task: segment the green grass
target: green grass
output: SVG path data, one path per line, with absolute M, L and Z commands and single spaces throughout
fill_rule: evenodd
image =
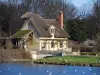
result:
M 53 57 L 47 58 L 39 59 L 35 62 L 42 62 L 46 63 L 44 62 L 49 63 L 65 63 L 78 64 L 100 64 L 100 63 L 97 62 L 100 61 L 100 57 L 96 57 L 90 56 L 92 57 L 88 56 L 64 56 L 62 57 Z

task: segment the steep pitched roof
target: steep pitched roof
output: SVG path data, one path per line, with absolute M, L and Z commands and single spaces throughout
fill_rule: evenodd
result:
M 39 15 L 31 12 L 28 12 L 26 13 L 20 18 L 25 19 L 25 18 L 29 19 L 37 31 L 40 37 L 51 37 L 51 35 L 48 29 L 51 25 L 53 25 L 57 28 L 56 29 L 55 37 L 61 38 L 65 38 L 69 36 L 60 28 L 60 26 L 55 19 L 45 19 Z
M 69 37 L 68 33 L 61 29 L 60 25 L 58 23 L 55 19 L 45 19 L 46 22 L 50 24 L 48 25 L 54 25 L 56 28 L 56 37 Z

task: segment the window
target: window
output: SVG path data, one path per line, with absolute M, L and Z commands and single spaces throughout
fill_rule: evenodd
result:
M 56 27 L 52 26 L 50 28 L 50 33 L 53 38 L 55 33 L 55 28 Z
M 53 40 L 51 43 L 51 48 L 54 48 L 55 45 Z
M 42 44 L 42 48 L 45 48 L 46 46 L 46 42 L 43 42 Z
M 60 48 L 64 47 L 63 46 L 63 41 L 61 41 L 60 44 Z
M 55 29 L 53 27 L 51 30 L 51 33 L 55 34 L 53 33 L 55 33 Z

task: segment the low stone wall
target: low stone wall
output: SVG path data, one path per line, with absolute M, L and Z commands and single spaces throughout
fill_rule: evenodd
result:
M 30 51 L 31 56 L 33 60 L 41 59 L 42 58 L 52 56 L 61 56 L 74 55 L 80 55 L 80 52 L 70 52 L 62 51 L 64 52 L 60 51 L 41 51 L 43 52 L 39 51 Z
M 4 61 L 9 60 L 7 61 L 12 61 L 12 59 L 31 59 L 31 56 L 29 52 L 27 52 L 24 50 L 12 49 L 14 50 L 0 50 L 0 61 Z
M 62 56 L 73 55 L 80 55 L 80 52 L 62 52 Z
M 72 52 L 72 55 L 80 55 L 80 52 Z
M 30 51 L 31 56 L 33 60 L 35 60 L 43 58 L 48 56 L 52 56 L 52 54 L 44 53 L 36 51 Z

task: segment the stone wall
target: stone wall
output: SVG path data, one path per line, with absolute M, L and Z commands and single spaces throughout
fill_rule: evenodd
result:
M 13 59 L 31 59 L 31 57 L 30 53 L 25 51 L 26 50 L 20 50 L 16 49 L 10 50 L 5 49 L 7 50 L 0 50 L 0 61 L 5 61 L 6 60 L 11 61 Z

